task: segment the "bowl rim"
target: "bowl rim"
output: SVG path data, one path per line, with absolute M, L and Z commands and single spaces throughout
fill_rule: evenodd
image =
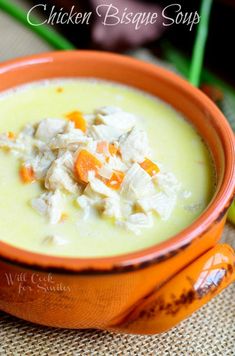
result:
M 194 239 L 199 237 L 209 230 L 211 226 L 214 222 L 222 220 L 228 209 L 235 195 L 235 142 L 233 132 L 224 116 L 212 101 L 198 89 L 194 87 L 184 79 L 172 72 L 164 68 L 127 56 L 106 52 L 79 50 L 74 50 L 70 51 L 62 51 L 47 52 L 11 60 L 0 64 L 0 76 L 12 70 L 16 70 L 21 67 L 33 65 L 39 65 L 42 63 L 63 61 L 67 59 L 76 60 L 92 57 L 93 61 L 95 57 L 101 59 L 109 59 L 113 65 L 124 63 L 130 67 L 134 67 L 150 75 L 155 73 L 172 83 L 182 91 L 186 91 L 193 98 L 204 105 L 210 113 L 216 123 L 224 149 L 224 154 L 227 159 L 227 166 L 224 174 L 223 181 L 219 190 L 215 195 L 212 201 L 200 216 L 189 226 L 177 234 L 166 240 L 160 243 L 138 251 L 124 254 L 107 257 L 82 258 L 70 257 L 60 257 L 42 254 L 25 250 L 11 245 L 5 242 L 0 241 L 0 259 L 11 264 L 17 265 L 36 270 L 47 270 L 62 273 L 99 274 L 128 272 L 149 266 L 167 259 L 175 255 L 191 244 Z

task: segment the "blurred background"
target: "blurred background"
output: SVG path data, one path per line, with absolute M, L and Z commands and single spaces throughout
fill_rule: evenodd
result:
M 69 12 L 74 5 L 74 12 L 95 12 L 98 5 L 103 4 L 114 4 L 122 13 L 125 8 L 132 12 L 155 12 L 160 13 L 167 5 L 178 4 L 182 7 L 182 13 L 200 12 L 202 0 L 189 1 L 185 0 L 172 1 L 154 0 L 21 0 L 0 0 L 0 61 L 36 53 L 62 48 L 94 49 L 124 53 L 130 55 L 165 66 L 189 79 L 193 51 L 199 25 L 193 26 L 191 32 L 185 24 L 174 24 L 168 27 L 164 27 L 160 18 L 155 25 L 143 26 L 137 31 L 134 24 L 111 26 L 104 26 L 98 16 L 92 16 L 89 25 L 85 24 L 47 25 L 35 27 L 31 26 L 27 23 L 27 12 L 34 6 L 40 4 L 46 4 L 46 12 L 41 5 L 33 14 L 41 22 L 48 18 L 53 6 L 55 11 Z M 235 0 L 204 0 L 205 4 L 212 2 L 212 7 L 205 20 L 209 20 L 209 31 L 207 40 L 200 84 L 201 89 L 215 101 L 225 113 L 235 130 L 235 52 L 233 48 L 235 32 Z M 55 44 L 48 38 L 48 30 L 61 35 L 69 42 L 64 42 L 59 38 Z M 166 13 L 168 17 L 176 18 L 175 7 L 169 7 Z M 199 43 L 196 50 L 196 58 L 201 53 L 203 45 Z M 43 38 L 41 31 L 47 32 Z

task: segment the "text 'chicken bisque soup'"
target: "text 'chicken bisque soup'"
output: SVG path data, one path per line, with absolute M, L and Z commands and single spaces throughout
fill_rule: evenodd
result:
M 161 101 L 135 89 L 108 82 L 96 80 L 59 79 L 35 83 L 2 94 L 0 98 L 0 240 L 24 249 L 46 254 L 75 257 L 110 256 L 136 251 L 164 241 L 189 225 L 201 214 L 211 200 L 215 185 L 215 178 L 213 165 L 209 151 L 193 127 L 175 110 Z

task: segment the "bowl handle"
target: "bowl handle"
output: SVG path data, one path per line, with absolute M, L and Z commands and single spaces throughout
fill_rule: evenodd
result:
M 186 318 L 220 292 L 231 283 L 235 280 L 235 253 L 231 247 L 225 244 L 217 245 L 207 252 L 192 263 L 167 282 L 160 288 L 154 290 L 145 298 L 127 315 L 121 323 L 108 329 L 115 331 L 128 333 L 145 334 L 152 334 L 164 332 Z

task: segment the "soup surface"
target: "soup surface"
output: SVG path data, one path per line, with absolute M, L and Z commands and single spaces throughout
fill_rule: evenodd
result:
M 163 219 L 157 214 L 152 214 L 153 225 L 143 229 L 138 234 L 115 223 L 112 219 L 94 213 L 84 220 L 84 213 L 75 200 L 73 195 L 66 195 L 65 203 L 66 219 L 57 224 L 51 224 L 44 216 L 37 213 L 30 202 L 45 191 L 43 185 L 37 182 L 30 184 L 23 184 L 19 174 L 19 160 L 17 156 L 8 151 L 0 149 L 0 190 L 1 194 L 0 205 L 0 240 L 21 248 L 45 254 L 75 257 L 90 257 L 111 256 L 136 251 L 158 243 L 167 239 L 182 230 L 193 222 L 203 211 L 209 203 L 213 195 L 215 183 L 214 170 L 210 154 L 206 146 L 192 126 L 188 124 L 180 114 L 163 102 L 140 91 L 114 83 L 96 80 L 60 79 L 35 83 L 4 93 L 0 97 L 0 134 L 6 132 L 19 133 L 25 125 L 37 123 L 46 118 L 58 118 L 64 119 L 66 114 L 78 110 L 86 114 L 91 113 L 101 107 L 117 107 L 121 110 L 135 115 L 138 119 L 138 124 L 147 134 L 152 153 L 152 159 L 167 172 L 173 174 L 178 183 L 176 202 L 169 217 Z

